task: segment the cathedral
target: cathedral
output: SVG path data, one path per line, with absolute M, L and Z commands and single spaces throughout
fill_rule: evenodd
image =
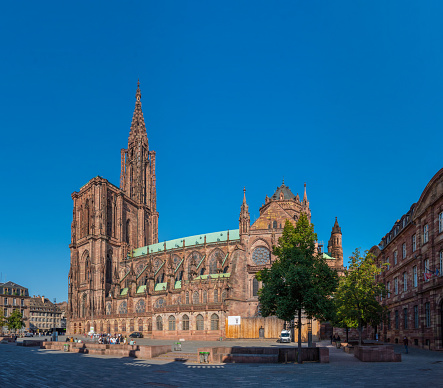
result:
M 277 338 L 284 323 L 275 318 L 261 318 L 257 292 L 262 285 L 255 278 L 257 271 L 270 266 L 276 258 L 272 253 L 272 247 L 277 244 L 287 220 L 295 224 L 301 213 L 312 219 L 305 183 L 303 198 L 293 194 L 284 181 L 259 209 L 260 217 L 251 225 L 245 189 L 240 209 L 238 229 L 199 234 L 158 243 L 158 216 L 156 197 L 156 153 L 150 149 L 142 109 L 140 88 L 138 84 L 134 111 L 126 149 L 121 150 L 120 188 L 99 176 L 92 179 L 73 194 L 73 219 L 71 227 L 68 316 L 67 333 L 72 334 L 86 333 L 91 331 L 128 334 L 137 330 L 148 338 L 191 339 L 258 338 L 259 334 L 267 338 Z M 331 267 L 340 271 L 343 267 L 342 234 L 336 218 L 326 252 L 320 244 L 318 249 Z

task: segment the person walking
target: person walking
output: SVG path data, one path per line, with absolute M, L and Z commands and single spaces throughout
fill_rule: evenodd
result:
M 403 341 L 405 349 L 405 353 L 408 354 L 408 339 L 405 335 Z

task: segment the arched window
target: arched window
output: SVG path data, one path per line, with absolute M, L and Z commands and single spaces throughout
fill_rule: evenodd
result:
M 277 227 L 277 221 L 273 221 L 273 228 L 276 229 Z
M 218 315 L 214 313 L 211 317 L 211 330 L 219 330 L 219 317 Z
M 103 323 L 101 320 L 100 325 L 100 330 L 99 328 L 101 334 L 102 332 L 103 334 Z
M 210 254 L 209 261 L 209 272 L 210 274 L 214 274 L 218 273 L 217 266 L 217 262 L 223 263 L 222 262 L 223 260 L 225 255 L 224 254 L 220 249 L 216 249 Z
M 164 272 L 163 272 L 157 277 L 156 282 L 156 284 L 160 283 L 164 283 Z
M 118 313 L 121 314 L 127 314 L 127 303 L 128 302 L 125 301 L 121 302 L 118 309 Z
M 224 266 L 223 273 L 228 273 L 229 268 L 227 265 L 225 268 Z
M 129 218 L 126 222 L 126 234 L 125 239 L 126 237 L 126 242 L 129 246 L 130 242 L 130 221 Z
M 195 291 L 193 294 L 193 304 L 198 304 L 199 302 L 199 295 L 198 291 Z
M 118 323 L 115 319 L 114 324 L 114 332 L 117 333 L 119 332 L 118 325 Z
M 189 330 L 189 319 L 188 315 L 184 314 L 186 315 L 183 315 L 182 322 L 182 330 L 187 331 Z
M 187 260 L 188 276 L 188 280 L 192 280 L 193 278 L 193 273 L 192 273 L 197 266 L 199 265 L 202 258 L 201 254 L 195 251 L 188 256 Z
M 108 252 L 106 262 L 106 283 L 112 283 L 112 258 L 110 254 Z
M 89 256 L 87 256 L 85 262 L 85 274 L 84 274 L 86 282 L 88 279 L 89 281 L 89 273 L 90 269 Z
M 189 292 L 186 292 L 185 297 L 185 304 L 189 304 Z
M 252 255 L 252 259 L 255 265 L 265 265 L 269 263 L 270 261 L 270 251 L 265 247 L 262 246 L 255 248 Z
M 202 275 L 206 274 L 205 273 L 205 268 L 203 265 L 202 267 L 199 274 Z
M 203 292 L 203 303 L 206 304 L 207 302 L 207 292 L 205 289 Z
M 145 311 L 145 301 L 142 299 L 140 299 L 137 303 L 135 307 L 136 312 L 139 313 L 144 313 Z
M 141 319 L 139 319 L 138 324 L 138 331 L 143 332 L 143 320 Z
M 169 331 L 173 331 L 176 330 L 176 320 L 174 316 L 172 315 L 170 315 L 168 319 L 168 329 Z
M 110 321 L 107 321 L 107 323 L 106 330 L 109 335 L 111 332 L 111 326 Z
M 214 289 L 214 303 L 218 303 L 218 289 Z
M 126 320 L 123 320 L 121 324 L 121 326 L 122 332 L 126 332 Z
M 151 332 L 152 330 L 152 321 L 150 318 L 148 321 L 148 332 Z
M 110 315 L 111 313 L 111 309 L 112 305 L 111 307 L 111 302 L 107 302 L 106 305 L 106 315 Z
M 258 280 L 254 277 L 252 281 L 252 295 L 255 296 L 253 297 L 258 296 L 258 292 L 259 286 Z
M 200 313 L 196 318 L 196 330 L 200 331 L 204 330 L 204 319 L 202 315 Z
M 75 324 L 74 322 L 74 334 L 78 333 L 77 332 L 76 322 Z
M 133 332 L 134 330 L 134 321 L 132 318 L 130 321 L 130 331 Z
M 156 321 L 157 330 L 160 331 L 164 330 L 163 329 L 163 325 L 162 318 L 161 316 L 157 316 Z
M 81 304 L 81 317 L 86 317 L 86 307 L 87 297 L 86 292 L 84 295 L 83 293 Z

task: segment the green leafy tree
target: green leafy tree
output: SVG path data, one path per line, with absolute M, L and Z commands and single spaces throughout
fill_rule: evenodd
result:
M 336 271 L 328 266 L 322 254 L 318 254 L 315 244 L 317 236 L 314 232 L 314 226 L 309 221 L 306 215 L 302 214 L 294 227 L 288 220 L 285 224 L 282 236 L 278 241 L 279 245 L 273 248 L 273 252 L 278 258 L 272 265 L 271 269 L 264 269 L 257 274 L 257 279 L 263 281 L 263 286 L 259 293 L 259 300 L 261 307 L 261 312 L 264 317 L 274 315 L 286 321 L 296 320 L 298 331 L 298 362 L 301 363 L 301 343 L 302 311 L 310 319 L 327 320 L 332 316 L 334 306 L 331 297 L 338 285 L 338 275 Z
M 334 297 L 334 301 L 336 308 L 335 322 L 342 326 L 353 328 L 358 328 L 359 336 L 359 343 L 361 346 L 362 329 L 369 324 L 373 325 L 377 325 L 382 322 L 385 313 L 385 309 L 379 302 L 377 298 L 386 294 L 385 286 L 381 283 L 376 283 L 376 276 L 381 273 L 383 266 L 380 268 L 375 264 L 373 255 L 366 250 L 364 256 L 360 256 L 360 251 L 357 247 L 350 258 L 351 262 L 348 270 L 344 270 L 344 276 L 340 278 L 339 286 Z
M 3 309 L 0 308 L 0 329 L 2 334 L 3 332 L 3 327 L 5 326 L 6 322 L 6 320 Z
M 15 309 L 7 319 L 7 326 L 9 330 L 13 330 L 16 331 L 22 329 L 25 325 L 23 319 L 22 314 L 19 309 Z

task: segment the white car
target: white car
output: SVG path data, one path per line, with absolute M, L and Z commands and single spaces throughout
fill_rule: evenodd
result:
M 281 343 L 286 342 L 290 343 L 291 341 L 291 335 L 290 331 L 286 330 L 282 330 L 280 335 L 280 339 L 279 339 Z

